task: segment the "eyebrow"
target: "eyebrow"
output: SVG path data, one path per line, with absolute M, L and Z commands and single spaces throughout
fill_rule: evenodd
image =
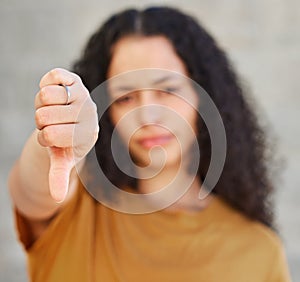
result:
M 123 85 L 119 86 L 115 89 L 118 91 L 131 91 L 135 88 L 134 87 L 126 86 L 121 86 Z
M 153 81 L 152 84 L 155 85 L 159 84 L 164 82 L 175 78 L 173 75 L 169 75 L 161 77 L 156 80 Z
M 167 81 L 176 79 L 176 76 L 172 75 L 167 75 L 165 76 L 157 78 L 159 79 L 153 80 L 151 84 L 154 86 L 165 82 Z M 123 91 L 128 92 L 129 92 L 135 89 L 134 87 L 122 85 L 120 85 L 116 87 L 115 90 L 125 92 Z

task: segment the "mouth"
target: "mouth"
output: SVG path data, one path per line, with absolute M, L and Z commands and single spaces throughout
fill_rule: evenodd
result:
M 155 146 L 162 146 L 167 144 L 175 137 L 171 134 L 166 134 L 168 135 L 163 135 L 153 136 L 149 137 L 141 138 L 138 142 L 141 146 L 147 149 L 151 148 Z

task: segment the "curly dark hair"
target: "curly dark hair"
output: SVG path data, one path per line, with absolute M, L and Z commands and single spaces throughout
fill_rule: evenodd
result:
M 133 9 L 126 10 L 112 16 L 90 39 L 81 58 L 74 65 L 74 70 L 82 79 L 86 87 L 91 91 L 107 79 L 107 72 L 112 56 L 112 46 L 124 36 L 137 34 L 145 36 L 163 35 L 172 43 L 177 54 L 186 65 L 190 78 L 203 87 L 213 100 L 219 111 L 225 127 L 227 142 L 227 152 L 225 164 L 222 174 L 213 192 L 219 195 L 232 206 L 250 218 L 257 220 L 268 226 L 273 228 L 272 196 L 273 188 L 268 171 L 266 152 L 266 140 L 265 135 L 251 106 L 244 94 L 240 83 L 225 54 L 212 37 L 194 18 L 170 7 L 152 7 L 141 11 Z M 122 174 L 117 167 L 110 152 L 110 139 L 113 127 L 110 121 L 109 114 L 105 113 L 100 120 L 101 135 L 95 146 L 99 161 L 107 176 L 114 183 L 135 186 L 135 182 Z M 210 161 L 211 142 L 207 128 L 199 122 L 199 134 L 198 138 L 201 154 L 198 176 L 203 180 L 207 172 Z

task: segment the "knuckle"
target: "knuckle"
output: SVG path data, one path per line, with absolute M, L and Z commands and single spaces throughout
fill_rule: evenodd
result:
M 40 90 L 35 96 L 34 102 L 35 106 L 36 110 L 38 106 L 39 106 L 40 100 Z
M 93 141 L 96 142 L 98 138 L 100 130 L 100 127 L 98 126 L 97 125 L 94 131 L 93 137 Z
M 82 84 L 83 90 L 83 92 L 85 96 L 86 97 L 90 98 L 90 94 L 87 88 Z
M 43 87 L 40 91 L 39 95 L 39 99 L 42 105 L 43 104 L 47 104 L 48 101 L 46 87 Z
M 75 80 L 81 83 L 82 82 L 81 78 L 78 74 L 74 73 L 71 74 L 73 75 Z
M 41 129 L 38 133 L 37 137 L 38 143 L 42 146 L 47 146 L 47 145 L 43 137 L 43 133 Z
M 93 101 L 90 101 L 89 105 L 89 109 L 91 112 L 95 112 L 96 108 L 96 106 Z
M 44 141 L 48 146 L 52 146 L 53 145 L 54 135 L 55 131 L 54 133 L 53 127 L 49 126 L 50 127 L 45 127 L 42 131 Z
M 98 109 L 97 108 L 97 107 L 95 103 L 90 99 L 88 99 L 86 105 L 87 103 L 87 107 L 89 111 L 93 112 Z
M 52 78 L 54 81 L 60 80 L 59 79 L 61 75 L 61 69 L 59 68 L 56 68 L 52 69 L 49 73 L 49 74 Z
M 92 101 L 91 104 L 91 111 L 95 113 L 97 113 L 97 107 L 96 103 Z
M 42 113 L 41 109 L 37 109 L 39 110 L 36 110 L 35 115 L 35 121 L 38 128 L 42 128 L 45 124 L 45 119 L 46 119 L 44 114 Z

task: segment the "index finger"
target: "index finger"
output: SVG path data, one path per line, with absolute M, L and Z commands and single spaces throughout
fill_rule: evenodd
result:
M 47 73 L 41 78 L 39 86 L 42 88 L 49 85 L 64 85 L 68 86 L 72 85 L 75 81 L 80 80 L 79 76 L 73 73 L 61 68 L 56 68 L 54 69 L 53 69 Z

